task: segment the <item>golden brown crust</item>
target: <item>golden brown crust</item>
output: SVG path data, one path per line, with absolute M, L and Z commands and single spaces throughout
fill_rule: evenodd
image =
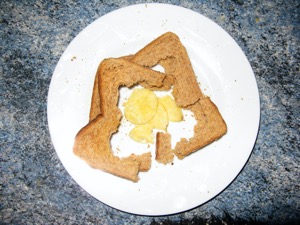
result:
M 115 132 L 120 120 L 121 116 L 119 112 L 115 112 L 110 118 L 106 118 L 100 115 L 93 120 L 80 130 L 76 136 L 74 145 L 73 150 L 76 155 L 83 159 L 93 168 L 102 170 L 124 178 L 129 179 L 135 182 L 138 180 L 138 175 L 140 164 L 139 160 L 130 160 L 126 158 L 122 159 L 115 156 L 111 153 L 109 141 L 111 135 Z
M 90 121 L 100 114 L 100 105 L 99 86 L 99 80 L 97 75 L 96 75 L 94 80 L 94 84 L 92 94 L 90 112 L 89 121 Z M 162 85 L 157 86 L 149 84 L 145 81 L 140 81 L 139 84 L 145 88 L 146 88 L 153 91 L 166 91 L 171 89 L 174 80 L 172 76 L 167 76 L 169 75 L 165 74 L 165 79 L 164 77 Z M 130 61 L 133 57 L 133 55 L 129 55 L 127 56 L 123 56 L 118 59 L 122 59 Z
M 146 152 L 148 153 L 145 153 L 141 155 L 138 155 L 132 154 L 128 157 L 130 158 L 134 161 L 136 161 L 140 162 L 139 169 L 139 171 L 144 172 L 148 171 L 151 167 L 151 152 Z
M 147 45 L 133 56 L 131 60 L 133 62 L 143 66 L 152 67 L 160 63 L 165 69 L 165 73 L 169 76 L 173 76 L 173 94 L 177 104 L 180 107 L 186 107 L 196 102 L 204 96 L 200 89 L 190 61 L 187 52 L 185 48 L 180 41 L 177 35 L 171 32 L 167 32 L 156 39 Z
M 136 182 L 140 171 L 148 171 L 151 166 L 151 152 L 140 155 L 133 154 L 128 157 L 120 158 L 112 154 L 110 143 L 110 139 L 113 133 L 117 131 L 122 116 L 120 111 L 117 106 L 119 95 L 119 86 L 125 86 L 130 87 L 136 84 L 140 84 L 146 88 L 153 90 L 169 90 L 173 85 L 173 94 L 177 105 L 190 110 L 194 113 L 197 123 L 194 128 L 194 136 L 188 140 L 183 138 L 177 143 L 174 150 L 171 149 L 171 135 L 168 133 L 157 133 L 156 144 L 156 160 L 161 163 L 165 164 L 173 162 L 174 154 L 181 159 L 218 139 L 227 132 L 227 126 L 218 109 L 212 101 L 202 93 L 199 86 L 186 50 L 175 33 L 167 32 L 150 43 L 134 55 L 126 56 L 117 59 L 113 58 L 103 60 L 99 66 L 95 77 L 92 98 L 90 114 L 90 122 L 83 128 L 78 133 L 76 137 L 73 152 L 86 161 L 90 166 Z M 165 73 L 160 73 L 150 68 L 158 64 L 162 65 L 165 69 Z
M 94 83 L 93 87 L 91 103 L 89 118 L 89 122 L 90 121 L 97 117 L 96 116 L 100 114 L 100 98 L 98 84 L 98 77 L 99 76 L 95 75 Z
M 181 43 L 178 37 L 174 33 L 168 32 L 159 37 L 147 45 L 132 57 L 131 61 L 142 65 L 151 67 L 157 64 L 163 65 L 166 75 L 173 78 L 173 94 L 177 105 L 191 110 L 194 114 L 197 120 L 197 124 L 194 129 L 194 137 L 189 140 L 183 139 L 176 145 L 175 150 L 176 156 L 181 159 L 195 151 L 201 148 L 219 138 L 225 134 L 227 130 L 226 124 L 223 119 L 216 106 L 212 103 L 210 99 L 204 96 L 197 82 L 192 66 L 185 48 Z M 156 140 L 161 143 L 157 145 L 160 149 L 162 144 L 163 146 L 162 140 Z M 164 146 L 164 151 L 170 152 L 170 149 L 166 151 L 167 145 Z
M 89 121 L 90 121 L 97 117 L 96 116 L 100 114 L 100 100 L 99 89 L 99 85 L 97 73 L 96 73 L 95 77 L 94 82 L 92 93 L 91 104 L 89 117 Z M 122 59 L 129 60 L 131 59 L 133 55 L 129 55 L 120 57 Z
M 211 143 L 216 140 L 223 136 L 227 131 L 227 126 L 220 113 L 218 109 L 212 101 L 211 101 L 209 97 L 205 97 L 194 104 L 187 108 L 193 112 L 197 123 L 194 128 L 194 135 L 191 139 L 187 140 L 188 139 L 182 138 L 176 145 L 174 151 L 176 156 L 180 159 L 182 159 L 188 155 Z
M 99 88 L 100 102 L 101 114 L 106 115 L 113 107 L 117 107 L 118 100 L 119 96 L 119 86 L 125 86 L 130 87 L 141 82 L 143 82 L 152 87 L 158 87 L 162 86 L 165 76 L 164 74 L 150 69 L 131 62 L 123 59 L 117 59 L 111 58 L 103 60 L 99 67 L 98 78 Z
M 99 87 L 99 94 L 101 113 L 88 123 L 85 127 L 80 130 L 76 136 L 73 150 L 75 154 L 86 161 L 90 166 L 136 182 L 138 179 L 138 172 L 150 170 L 151 164 L 151 153 L 146 153 L 140 156 L 132 154 L 131 156 L 124 158 L 120 158 L 113 155 L 110 144 L 111 135 L 118 129 L 122 115 L 117 106 L 119 93 L 118 92 L 120 85 L 131 86 L 142 81 L 151 86 L 161 86 L 166 75 L 132 63 L 124 59 L 105 59 L 100 65 L 97 72 Z
M 156 148 L 155 159 L 159 162 L 165 164 L 172 163 L 174 158 L 174 155 L 172 151 L 171 150 L 171 135 L 168 133 L 158 132 L 156 136 Z
M 150 90 L 169 90 L 174 86 L 173 94 L 177 104 L 181 107 L 186 107 L 194 103 L 204 96 L 200 89 L 195 76 L 192 66 L 185 48 L 181 43 L 177 35 L 171 32 L 167 32 L 154 40 L 139 51 L 134 55 L 124 56 L 119 58 L 127 60 L 139 65 L 150 68 L 158 64 L 162 65 L 164 67 L 166 76 L 161 86 L 154 86 L 150 85 L 146 82 L 142 81 L 139 84 Z M 90 120 L 100 112 L 99 103 L 99 99 L 97 95 L 100 91 L 95 90 L 97 82 L 97 77 L 95 78 L 90 115 Z

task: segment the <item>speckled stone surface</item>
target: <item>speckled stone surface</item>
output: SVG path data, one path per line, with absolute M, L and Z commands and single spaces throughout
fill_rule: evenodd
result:
M 185 7 L 200 13 L 216 22 L 222 27 L 236 40 L 247 56 L 256 76 L 261 102 L 261 123 L 256 144 L 248 162 L 240 174 L 228 188 L 210 202 L 184 213 L 161 217 L 151 217 L 131 215 L 109 207 L 96 200 L 78 186 L 61 164 L 52 145 L 47 124 L 47 95 L 52 73 L 61 55 L 71 40 L 84 28 L 94 20 L 113 10 L 140 2 L 129 0 L 120 0 L 113 2 L 104 0 L 98 1 L 73 0 L 59 1 L 16 1 L 1 0 L 0 5 L 0 132 L 0 224 L 252 224 L 256 223 L 283 224 L 290 224 L 300 220 L 300 147 L 299 143 L 300 97 L 300 76 L 299 71 L 300 51 L 300 6 L 297 0 L 256 1 L 252 0 L 213 1 L 205 0 L 201 1 L 185 0 L 160 1 Z

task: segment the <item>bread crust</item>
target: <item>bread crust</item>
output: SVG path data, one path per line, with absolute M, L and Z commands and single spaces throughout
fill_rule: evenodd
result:
M 171 149 L 171 135 L 168 133 L 158 132 L 156 135 L 156 149 L 155 158 L 159 163 L 168 164 L 173 162 L 174 156 L 173 152 Z
M 227 131 L 227 126 L 224 120 L 215 104 L 211 100 L 209 97 L 205 97 L 187 108 L 192 111 L 197 122 L 197 123 L 194 127 L 194 136 L 188 140 L 183 138 L 178 142 L 176 143 L 174 151 L 175 155 L 180 159 L 182 159 L 192 153 L 217 140 L 224 135 Z
M 147 83 L 150 86 L 161 86 L 166 75 L 132 63 L 124 59 L 105 59 L 100 65 L 97 72 L 99 87 L 99 95 L 101 112 L 84 127 L 80 130 L 76 136 L 73 151 L 75 154 L 87 162 L 91 167 L 105 171 L 120 177 L 128 179 L 134 182 L 138 182 L 138 173 L 141 171 L 146 171 L 150 169 L 151 165 L 151 153 L 149 152 L 142 155 L 137 155 L 133 154 L 128 157 L 122 158 L 113 155 L 110 143 L 110 139 L 113 133 L 116 132 L 123 114 L 117 106 L 119 94 L 118 91 L 120 86 L 124 85 L 129 87 L 142 81 Z
M 134 55 L 126 56 L 118 58 L 111 58 L 103 60 L 100 64 L 97 71 L 94 82 L 91 105 L 89 123 L 79 131 L 76 136 L 73 150 L 75 154 L 86 161 L 91 167 L 105 171 L 120 177 L 128 179 L 134 182 L 138 181 L 138 173 L 141 171 L 148 171 L 151 166 L 151 152 L 140 155 L 133 154 L 123 159 L 113 155 L 110 144 L 110 139 L 113 133 L 117 131 L 122 115 L 121 111 L 117 107 L 119 96 L 119 87 L 124 86 L 131 87 L 136 84 L 140 84 L 146 88 L 153 90 L 170 90 L 173 86 L 173 93 L 177 106 L 193 111 L 197 123 L 194 128 L 194 136 L 188 140 L 183 138 L 176 144 L 174 149 L 171 148 L 171 135 L 168 133 L 157 132 L 155 159 L 159 162 L 165 164 L 173 162 L 174 154 L 181 159 L 220 138 L 227 132 L 227 126 L 217 107 L 210 99 L 203 94 L 199 86 L 186 50 L 175 33 L 167 32 L 148 44 Z M 162 65 L 165 70 L 164 74 L 150 69 L 157 64 Z
M 168 32 L 160 36 L 133 55 L 119 57 L 145 67 L 151 68 L 159 64 L 164 67 L 165 78 L 162 86 L 156 86 L 150 85 L 146 82 L 142 81 L 139 84 L 150 90 L 170 90 L 173 86 L 173 94 L 177 104 L 180 107 L 186 107 L 195 103 L 204 96 L 199 86 L 186 50 L 177 35 L 171 32 Z M 94 83 L 90 114 L 90 121 L 100 112 L 98 94 L 100 90 L 95 90 L 97 87 L 97 82 L 98 78 L 96 76 Z
M 98 78 L 97 73 L 96 73 L 94 81 L 92 94 L 91 103 L 90 111 L 89 116 L 89 121 L 91 121 L 97 117 L 100 113 L 101 112 L 100 107 L 100 98 L 99 91 Z
M 173 84 L 173 95 L 179 107 L 186 107 L 195 103 L 204 96 L 200 88 L 195 75 L 189 58 L 187 52 L 185 48 L 182 44 L 178 36 L 171 32 L 167 32 L 156 39 L 147 45 L 133 56 L 131 60 L 132 62 L 148 67 L 152 67 L 158 64 L 160 64 L 164 67 L 167 77 L 171 75 Z
M 93 87 L 92 93 L 91 104 L 90 108 L 89 121 L 90 121 L 97 117 L 96 116 L 100 114 L 101 111 L 100 106 L 100 99 L 99 88 L 98 73 L 95 74 L 95 75 Z M 126 55 L 128 56 L 123 56 L 119 58 L 131 61 L 129 60 L 131 59 L 133 55 Z M 98 68 L 99 70 L 99 67 Z

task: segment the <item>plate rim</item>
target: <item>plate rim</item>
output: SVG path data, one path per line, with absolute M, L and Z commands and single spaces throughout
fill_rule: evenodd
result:
M 75 43 L 76 38 L 88 27 L 93 24 L 97 21 L 106 16 L 111 15 L 117 11 L 123 10 L 127 10 L 134 7 L 144 7 L 147 5 L 153 7 L 168 7 L 172 8 L 174 7 L 180 10 L 186 10 L 194 13 L 202 17 L 207 19 L 212 22 L 224 31 L 233 41 L 241 51 L 247 61 L 252 72 L 253 77 L 256 85 L 257 99 L 258 108 L 256 113 L 258 118 L 256 125 L 256 133 L 250 153 L 248 156 L 246 161 L 243 166 L 229 184 L 225 187 L 218 193 L 214 196 L 208 200 L 197 205 L 193 207 L 179 211 L 171 213 L 163 214 L 153 214 L 137 213 L 120 209 L 118 207 L 110 205 L 103 201 L 97 198 L 90 193 L 77 182 L 65 166 L 57 151 L 53 142 L 52 143 L 54 148 L 57 155 L 64 167 L 75 182 L 84 190 L 99 201 L 108 206 L 121 211 L 133 214 L 140 215 L 152 215 L 156 216 L 177 214 L 183 212 L 196 208 L 212 200 L 218 196 L 224 191 L 233 183 L 243 170 L 247 164 L 252 154 L 254 146 L 255 146 L 259 131 L 260 127 L 260 100 L 259 91 L 255 75 L 253 71 L 250 63 L 247 58 L 245 54 L 232 36 L 218 24 L 209 18 L 197 12 L 183 6 L 174 5 L 163 3 L 138 3 L 140 4 L 135 4 L 120 8 L 119 8 L 108 13 L 103 15 L 95 20 L 80 31 L 71 41 L 65 49 L 63 53 L 62 53 L 53 73 L 52 76 L 48 92 L 47 101 L 47 112 L 48 126 L 52 142 L 51 126 L 49 122 L 49 117 L 50 111 L 48 103 L 51 90 L 51 86 L 53 77 L 60 62 L 61 58 L 72 44 Z

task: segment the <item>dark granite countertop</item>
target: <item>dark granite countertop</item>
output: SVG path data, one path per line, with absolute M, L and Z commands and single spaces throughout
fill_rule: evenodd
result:
M 78 0 L 54 1 L 38 0 L 34 1 L 2 0 L 0 4 L 0 104 L 1 108 L 0 125 L 0 224 L 253 224 L 257 222 L 275 224 L 289 224 L 300 220 L 300 188 L 299 184 L 300 172 L 299 132 L 300 104 L 300 75 L 299 71 L 300 55 L 300 2 L 296 0 L 255 1 L 251 0 L 212 1 L 174 0 L 161 2 L 182 6 L 193 10 L 215 21 L 233 37 L 244 51 L 255 73 L 260 94 L 261 106 L 261 122 L 257 140 L 250 159 L 240 174 L 229 187 L 214 199 L 203 205 L 183 213 L 161 217 L 138 216 L 125 213 L 109 207 L 95 199 L 79 187 L 66 171 L 58 158 L 51 141 L 47 121 L 47 95 L 52 74 L 61 55 L 71 40 L 92 21 L 113 10 L 140 2 L 131 0 L 105 1 L 92 1 Z

